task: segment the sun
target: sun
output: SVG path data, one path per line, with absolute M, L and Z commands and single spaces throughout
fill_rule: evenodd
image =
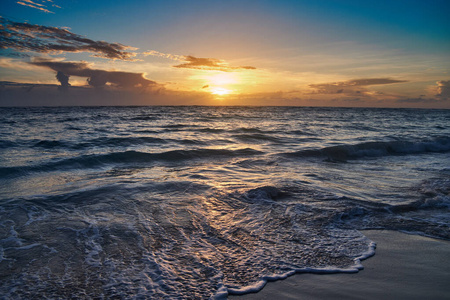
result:
M 231 94 L 235 92 L 234 85 L 236 85 L 239 81 L 236 75 L 231 73 L 225 73 L 221 72 L 211 75 L 206 76 L 202 77 L 204 84 L 203 90 L 204 89 L 213 95 L 220 97 L 225 96 Z
M 218 96 L 226 95 L 232 92 L 231 90 L 225 88 L 219 87 L 214 87 L 210 89 L 211 93 L 215 95 L 220 95 Z

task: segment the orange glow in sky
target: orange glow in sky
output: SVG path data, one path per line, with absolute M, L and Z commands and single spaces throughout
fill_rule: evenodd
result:
M 89 17 L 92 12 L 81 1 L 68 4 L 61 0 L 53 0 L 54 4 L 25 5 L 16 1 L 4 2 L 0 19 L 0 36 L 5 37 L 5 45 L 0 54 L 0 84 L 5 90 L 1 105 L 105 105 L 218 105 L 216 100 L 221 99 L 227 105 L 262 105 L 450 108 L 450 75 L 448 1 L 439 1 L 433 5 L 417 0 L 406 1 L 394 0 L 375 4 L 365 1 L 301 1 L 282 0 L 274 1 L 225 1 L 188 2 L 176 0 L 171 4 L 153 1 L 139 1 L 129 7 L 129 14 L 122 15 L 122 6 L 101 0 L 95 2 L 99 10 L 109 7 L 103 16 Z M 406 4 L 408 12 L 400 17 L 397 12 L 404 9 Z M 59 91 L 75 91 L 69 95 Z M 106 101 L 115 97 L 124 100 Z

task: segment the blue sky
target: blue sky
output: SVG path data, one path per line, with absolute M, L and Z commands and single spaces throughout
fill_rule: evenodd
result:
M 89 86 L 83 74 L 40 64 L 31 64 L 37 60 L 89 63 L 88 69 L 141 74 L 147 79 L 158 84 L 159 96 L 163 91 L 173 97 L 175 92 L 180 96 L 179 103 L 184 104 L 183 96 L 209 100 L 204 103 L 235 104 L 326 105 L 450 107 L 448 98 L 450 59 L 450 23 L 448 16 L 450 1 L 258 1 L 87 1 L 5 0 L 0 3 L 0 15 L 8 21 L 66 29 L 72 33 L 94 41 L 102 41 L 130 46 L 127 50 L 135 54 L 134 61 L 103 57 L 94 51 L 40 51 L 10 47 L 1 51 L 0 80 L 27 83 L 58 84 L 54 72 L 67 72 L 72 86 Z M 120 84 L 107 81 L 108 87 L 121 88 Z M 362 79 L 381 79 L 385 80 L 360 81 Z

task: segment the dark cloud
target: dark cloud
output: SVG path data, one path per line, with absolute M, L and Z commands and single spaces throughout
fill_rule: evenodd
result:
M 368 79 L 359 79 L 342 82 L 340 82 L 336 83 L 342 86 L 362 86 L 377 85 L 381 85 L 399 83 L 408 82 L 403 80 L 398 80 L 386 78 L 372 78 Z
M 69 81 L 69 76 L 60 71 L 58 71 L 56 77 L 56 79 L 60 82 L 61 86 L 61 87 L 66 88 L 70 86 Z
M 437 82 L 438 88 L 438 93 L 436 96 L 442 99 L 446 99 L 444 100 L 450 99 L 450 80 L 446 81 L 439 81 Z
M 41 53 L 64 52 L 89 52 L 94 53 L 94 56 L 112 59 L 131 60 L 136 54 L 125 50 L 133 48 L 117 43 L 110 43 L 103 41 L 95 41 L 73 33 L 65 29 L 54 27 L 44 26 L 10 21 L 4 18 L 0 17 L 0 49 L 12 49 L 18 51 L 32 51 Z
M 364 87 L 368 86 L 377 85 L 381 85 L 399 83 L 408 82 L 403 80 L 398 80 L 386 78 L 371 78 L 367 79 L 357 79 L 353 80 L 330 83 L 316 84 L 312 84 L 308 86 L 316 90 L 315 93 L 324 94 L 339 94 L 346 93 L 357 94 L 361 94 L 365 93 Z
M 152 85 L 156 85 L 156 82 L 146 79 L 143 73 L 136 73 L 116 71 L 110 71 L 91 69 L 87 63 L 83 62 L 66 62 L 37 59 L 29 64 L 48 68 L 57 72 L 57 78 L 62 86 L 70 84 L 68 82 L 69 76 L 87 77 L 88 84 L 95 87 L 103 87 L 106 83 L 110 83 L 116 86 L 124 88 L 143 87 L 147 87 Z
M 437 86 L 437 94 L 432 97 L 426 97 L 426 95 L 420 95 L 419 97 L 413 98 L 402 98 L 396 101 L 399 103 L 421 103 L 425 104 L 442 103 L 446 103 L 449 99 L 450 101 L 450 80 L 446 81 L 438 81 L 436 82 Z
M 180 68 L 198 69 L 203 70 L 212 70 L 223 71 L 227 72 L 232 71 L 246 69 L 256 69 L 255 67 L 249 66 L 240 66 L 236 67 L 230 66 L 225 62 L 223 60 L 211 58 L 199 58 L 192 56 L 184 56 L 185 63 L 177 65 L 173 67 Z
M 217 102 L 209 93 L 199 92 L 181 92 L 164 89 L 159 86 L 149 89 L 119 89 L 111 88 L 95 89 L 85 86 L 71 86 L 69 93 L 61 93 L 62 88 L 58 89 L 56 84 L 29 84 L 10 82 L 4 82 L 0 81 L 0 107 L 11 106 L 15 107 L 20 106 L 110 106 L 137 105 L 141 106 L 148 105 L 211 105 Z

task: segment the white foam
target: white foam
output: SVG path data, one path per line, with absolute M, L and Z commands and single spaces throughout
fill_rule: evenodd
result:
M 302 273 L 326 274 L 343 273 L 356 273 L 364 268 L 360 261 L 367 259 L 375 254 L 376 244 L 375 242 L 371 241 L 366 251 L 356 258 L 354 260 L 354 265 L 344 268 L 327 267 L 319 268 L 300 268 L 289 271 L 281 274 L 277 274 L 269 276 L 263 276 L 261 280 L 258 281 L 253 284 L 242 287 L 237 288 L 233 287 L 228 287 L 228 293 L 234 295 L 241 295 L 251 293 L 255 293 L 263 289 L 267 282 L 281 280 L 286 279 L 286 278 L 295 274 Z

